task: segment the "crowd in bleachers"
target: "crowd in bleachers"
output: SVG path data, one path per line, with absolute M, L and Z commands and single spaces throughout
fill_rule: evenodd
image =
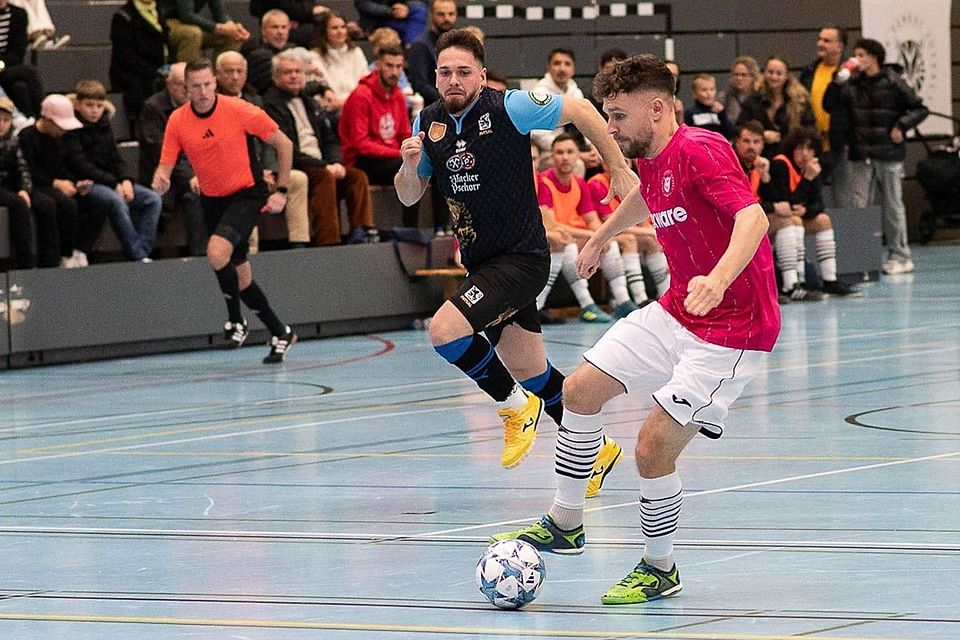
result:
M 183 64 L 204 54 L 213 57 L 220 91 L 245 98 L 265 109 L 294 143 L 294 166 L 285 218 L 288 236 L 278 247 L 300 247 L 376 241 L 378 220 L 371 201 L 370 185 L 390 186 L 400 162 L 399 146 L 420 109 L 438 98 L 435 85 L 435 44 L 440 34 L 462 24 L 455 0 L 356 2 L 358 24 L 314 0 L 251 0 L 249 11 L 260 19 L 260 32 L 252 33 L 226 12 L 223 0 L 128 0 L 112 16 L 110 77 L 81 79 L 72 94 L 44 96 L 42 76 L 24 60 L 28 48 L 62 47 L 70 36 L 57 33 L 41 0 L 0 0 L 0 205 L 8 209 L 15 268 L 84 266 L 105 221 L 112 227 L 127 260 L 149 261 L 154 257 L 158 226 L 176 220 L 186 231 L 188 253 L 201 256 L 207 240 L 191 165 L 182 159 L 171 177 L 171 189 L 162 200 L 146 186 L 158 161 L 166 120 L 186 99 Z M 836 278 L 836 247 L 826 206 L 866 206 L 874 189 L 880 195 L 890 250 L 884 269 L 893 274 L 913 270 L 905 240 L 903 205 L 894 179 L 902 168 L 902 133 L 926 115 L 921 103 L 886 65 L 876 42 L 861 40 L 854 47 L 861 71 L 846 83 L 836 79 L 846 46 L 844 30 L 830 26 L 820 31 L 814 62 L 798 78 L 781 56 L 769 56 L 761 67 L 751 56 L 739 56 L 731 63 L 729 86 L 718 89 L 716 77 L 697 74 L 687 96 L 679 87 L 680 65 L 670 62 L 679 84 L 675 104 L 678 121 L 718 132 L 731 141 L 771 221 L 771 233 L 782 281 L 782 301 L 820 299 L 821 293 L 805 285 L 803 234 L 814 234 L 823 292 L 843 296 L 854 291 Z M 589 143 L 574 130 L 560 129 L 531 135 L 543 174 L 536 178 L 552 250 L 551 286 L 562 272 L 569 280 L 587 321 L 608 321 L 571 268 L 577 245 L 609 213 L 592 194 L 602 190 L 604 171 Z M 639 228 L 612 243 L 604 270 L 615 315 L 622 315 L 663 290 L 668 277 L 651 227 Z M 577 64 L 573 51 L 557 47 L 533 90 L 584 98 L 574 78 Z M 865 122 L 887 107 L 862 96 L 877 82 L 871 59 L 904 109 L 886 116 L 887 139 L 863 144 Z M 114 118 L 124 118 L 140 148 L 136 176 L 117 151 Z M 445 202 L 434 193 L 432 225 L 440 235 L 450 230 Z M 262 148 L 263 181 L 272 189 L 276 159 Z M 420 211 L 415 206 L 403 208 L 402 224 L 417 226 Z M 628 53 L 613 49 L 603 55 L 599 65 L 613 64 Z M 122 114 L 115 114 L 105 87 L 122 96 Z M 491 69 L 490 86 L 508 84 Z M 341 228 L 341 201 L 345 202 L 348 226 Z M 364 55 L 363 39 L 372 47 L 373 61 Z

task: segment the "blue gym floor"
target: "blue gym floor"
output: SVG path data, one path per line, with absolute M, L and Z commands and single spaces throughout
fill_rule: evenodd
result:
M 432 351 L 425 331 L 409 331 L 299 343 L 283 367 L 262 366 L 263 344 L 232 351 L 209 351 L 0 372 L 0 640 L 282 639 L 519 638 L 824 639 L 960 639 L 960 246 L 916 248 L 917 273 L 866 284 L 864 298 L 786 305 L 781 338 L 768 367 L 733 408 L 722 440 L 695 439 L 680 461 L 686 496 L 676 552 L 685 590 L 677 597 L 643 606 L 602 607 L 598 596 L 636 564 L 641 554 L 634 459 L 627 454 L 598 498 L 588 501 L 586 553 L 577 557 L 545 556 L 548 577 L 538 600 L 520 612 L 499 611 L 488 605 L 474 585 L 474 567 L 490 534 L 539 517 L 553 497 L 552 453 L 556 427 L 545 417 L 533 455 L 513 471 L 500 468 L 501 426 L 490 401 Z M 567 373 L 605 328 L 572 322 L 544 328 L 549 355 Z M 649 398 L 623 396 L 608 407 L 604 422 L 628 453 Z

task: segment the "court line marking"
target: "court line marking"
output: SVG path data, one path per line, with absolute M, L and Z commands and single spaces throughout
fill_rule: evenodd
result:
M 0 613 L 0 620 L 26 620 L 42 622 L 79 622 L 232 627 L 359 631 L 376 632 L 405 632 L 409 633 L 473 635 L 483 634 L 490 635 L 520 637 L 591 638 L 634 638 L 688 640 L 797 640 L 796 632 L 788 635 L 776 634 L 703 633 L 668 631 L 644 631 L 557 630 L 510 628 L 361 623 L 313 622 L 308 621 L 204 618 L 145 616 L 125 616 L 61 614 Z M 904 637 L 867 637 L 857 636 L 856 640 L 911 640 Z M 829 636 L 817 635 L 816 640 L 854 640 L 852 636 Z

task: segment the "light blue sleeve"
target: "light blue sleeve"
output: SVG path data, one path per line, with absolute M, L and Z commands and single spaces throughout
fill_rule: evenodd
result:
M 551 130 L 558 126 L 562 109 L 563 97 L 540 91 L 507 90 L 505 94 L 504 103 L 506 111 L 512 122 L 519 132 L 525 134 L 533 130 Z
M 426 178 L 430 178 L 433 172 L 432 165 L 428 155 L 426 152 L 422 152 L 417 171 L 419 177 Z M 419 134 L 420 130 L 420 117 L 418 114 L 412 125 L 412 135 L 415 136 Z

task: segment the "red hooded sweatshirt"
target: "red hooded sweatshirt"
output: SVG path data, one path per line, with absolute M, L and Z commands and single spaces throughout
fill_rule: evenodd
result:
M 344 104 L 339 124 L 339 133 L 345 165 L 353 165 L 359 156 L 378 158 L 400 158 L 400 143 L 412 134 L 412 129 L 408 116 L 405 97 L 398 87 L 392 87 L 389 97 L 380 83 L 378 70 L 374 70 L 360 81 L 359 85 L 350 95 Z

